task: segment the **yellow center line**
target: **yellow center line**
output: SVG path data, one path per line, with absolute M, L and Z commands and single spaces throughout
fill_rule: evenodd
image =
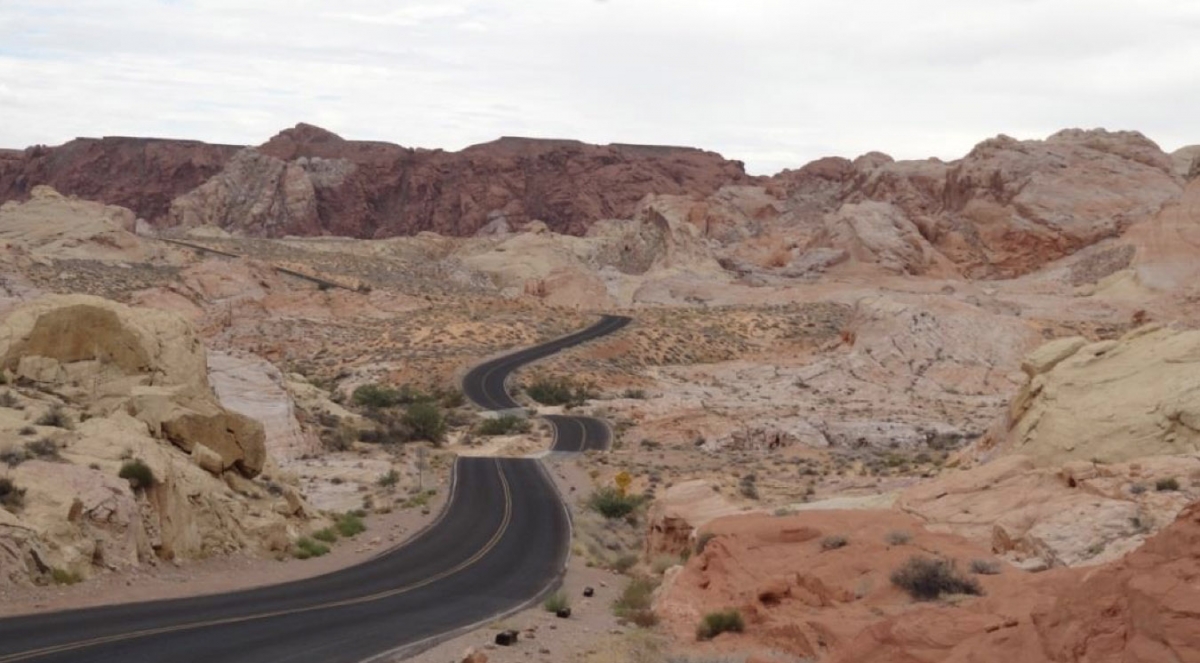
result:
M 260 613 L 246 616 L 209 620 L 129 632 L 20 652 L 0 657 L 0 663 L 12 663 L 95 646 L 151 636 L 216 626 L 233 624 L 305 613 L 314 611 L 368 603 L 400 595 L 429 585 L 459 572 L 476 564 L 497 545 L 510 525 L 513 511 L 511 489 L 500 462 L 497 458 L 495 462 L 504 493 L 504 516 L 498 529 L 485 546 L 469 558 L 452 568 L 412 584 L 359 597 L 323 603 L 310 606 Z

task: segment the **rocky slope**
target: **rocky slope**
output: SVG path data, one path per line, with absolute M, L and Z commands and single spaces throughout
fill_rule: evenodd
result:
M 8 491 L 0 516 L 0 557 L 6 583 L 84 578 L 101 569 L 117 569 L 159 560 L 188 559 L 241 550 L 283 554 L 307 514 L 298 492 L 289 485 L 256 479 L 269 464 L 263 426 L 255 420 L 223 408 L 208 384 L 204 348 L 188 323 L 175 314 L 123 306 L 100 298 L 74 295 L 47 297 L 15 309 L 0 325 L 0 366 L 7 384 L 0 409 L 0 442 Z M 149 471 L 129 481 L 117 476 L 139 460 Z

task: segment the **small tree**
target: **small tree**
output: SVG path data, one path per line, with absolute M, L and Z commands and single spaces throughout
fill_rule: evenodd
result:
M 423 439 L 439 445 L 443 441 L 447 428 L 445 419 L 440 409 L 436 404 L 429 402 L 418 402 L 410 406 L 401 421 L 411 429 L 413 438 L 419 440 Z

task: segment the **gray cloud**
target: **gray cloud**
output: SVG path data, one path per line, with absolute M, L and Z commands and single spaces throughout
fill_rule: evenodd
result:
M 752 172 L 771 172 L 829 154 L 852 156 L 876 148 L 902 158 L 957 157 L 983 138 L 999 133 L 1038 138 L 1066 126 L 1140 129 L 1168 149 L 1200 141 L 1190 112 L 1200 101 L 1200 3 L 1187 1 L 1003 0 L 988 3 L 801 0 L 444 0 L 343 0 L 336 3 L 314 0 L 5 0 L 0 15 L 0 146 L 58 143 L 78 135 L 162 135 L 254 144 L 301 120 L 319 124 L 350 137 L 454 149 L 502 135 L 566 136 L 594 142 L 645 142 L 696 145 L 745 161 Z

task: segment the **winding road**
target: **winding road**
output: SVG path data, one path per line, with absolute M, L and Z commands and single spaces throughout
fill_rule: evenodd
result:
M 359 565 L 309 579 L 232 593 L 0 619 L 0 663 L 35 661 L 42 663 L 128 663 L 132 661 L 184 663 L 355 663 L 366 660 L 390 660 L 430 644 L 434 639 L 487 621 L 535 601 L 558 581 L 568 554 L 570 523 L 560 496 L 540 461 L 532 459 L 459 458 L 454 466 L 451 498 L 436 523 L 411 541 Z M 605 315 L 598 324 L 571 335 L 486 362 L 469 372 L 462 383 L 465 395 L 486 410 L 520 407 L 504 389 L 507 377 L 520 366 L 623 328 L 630 319 Z M 555 429 L 554 451 L 567 452 L 606 448 L 610 434 L 606 423 L 594 418 L 559 415 L 547 417 Z

